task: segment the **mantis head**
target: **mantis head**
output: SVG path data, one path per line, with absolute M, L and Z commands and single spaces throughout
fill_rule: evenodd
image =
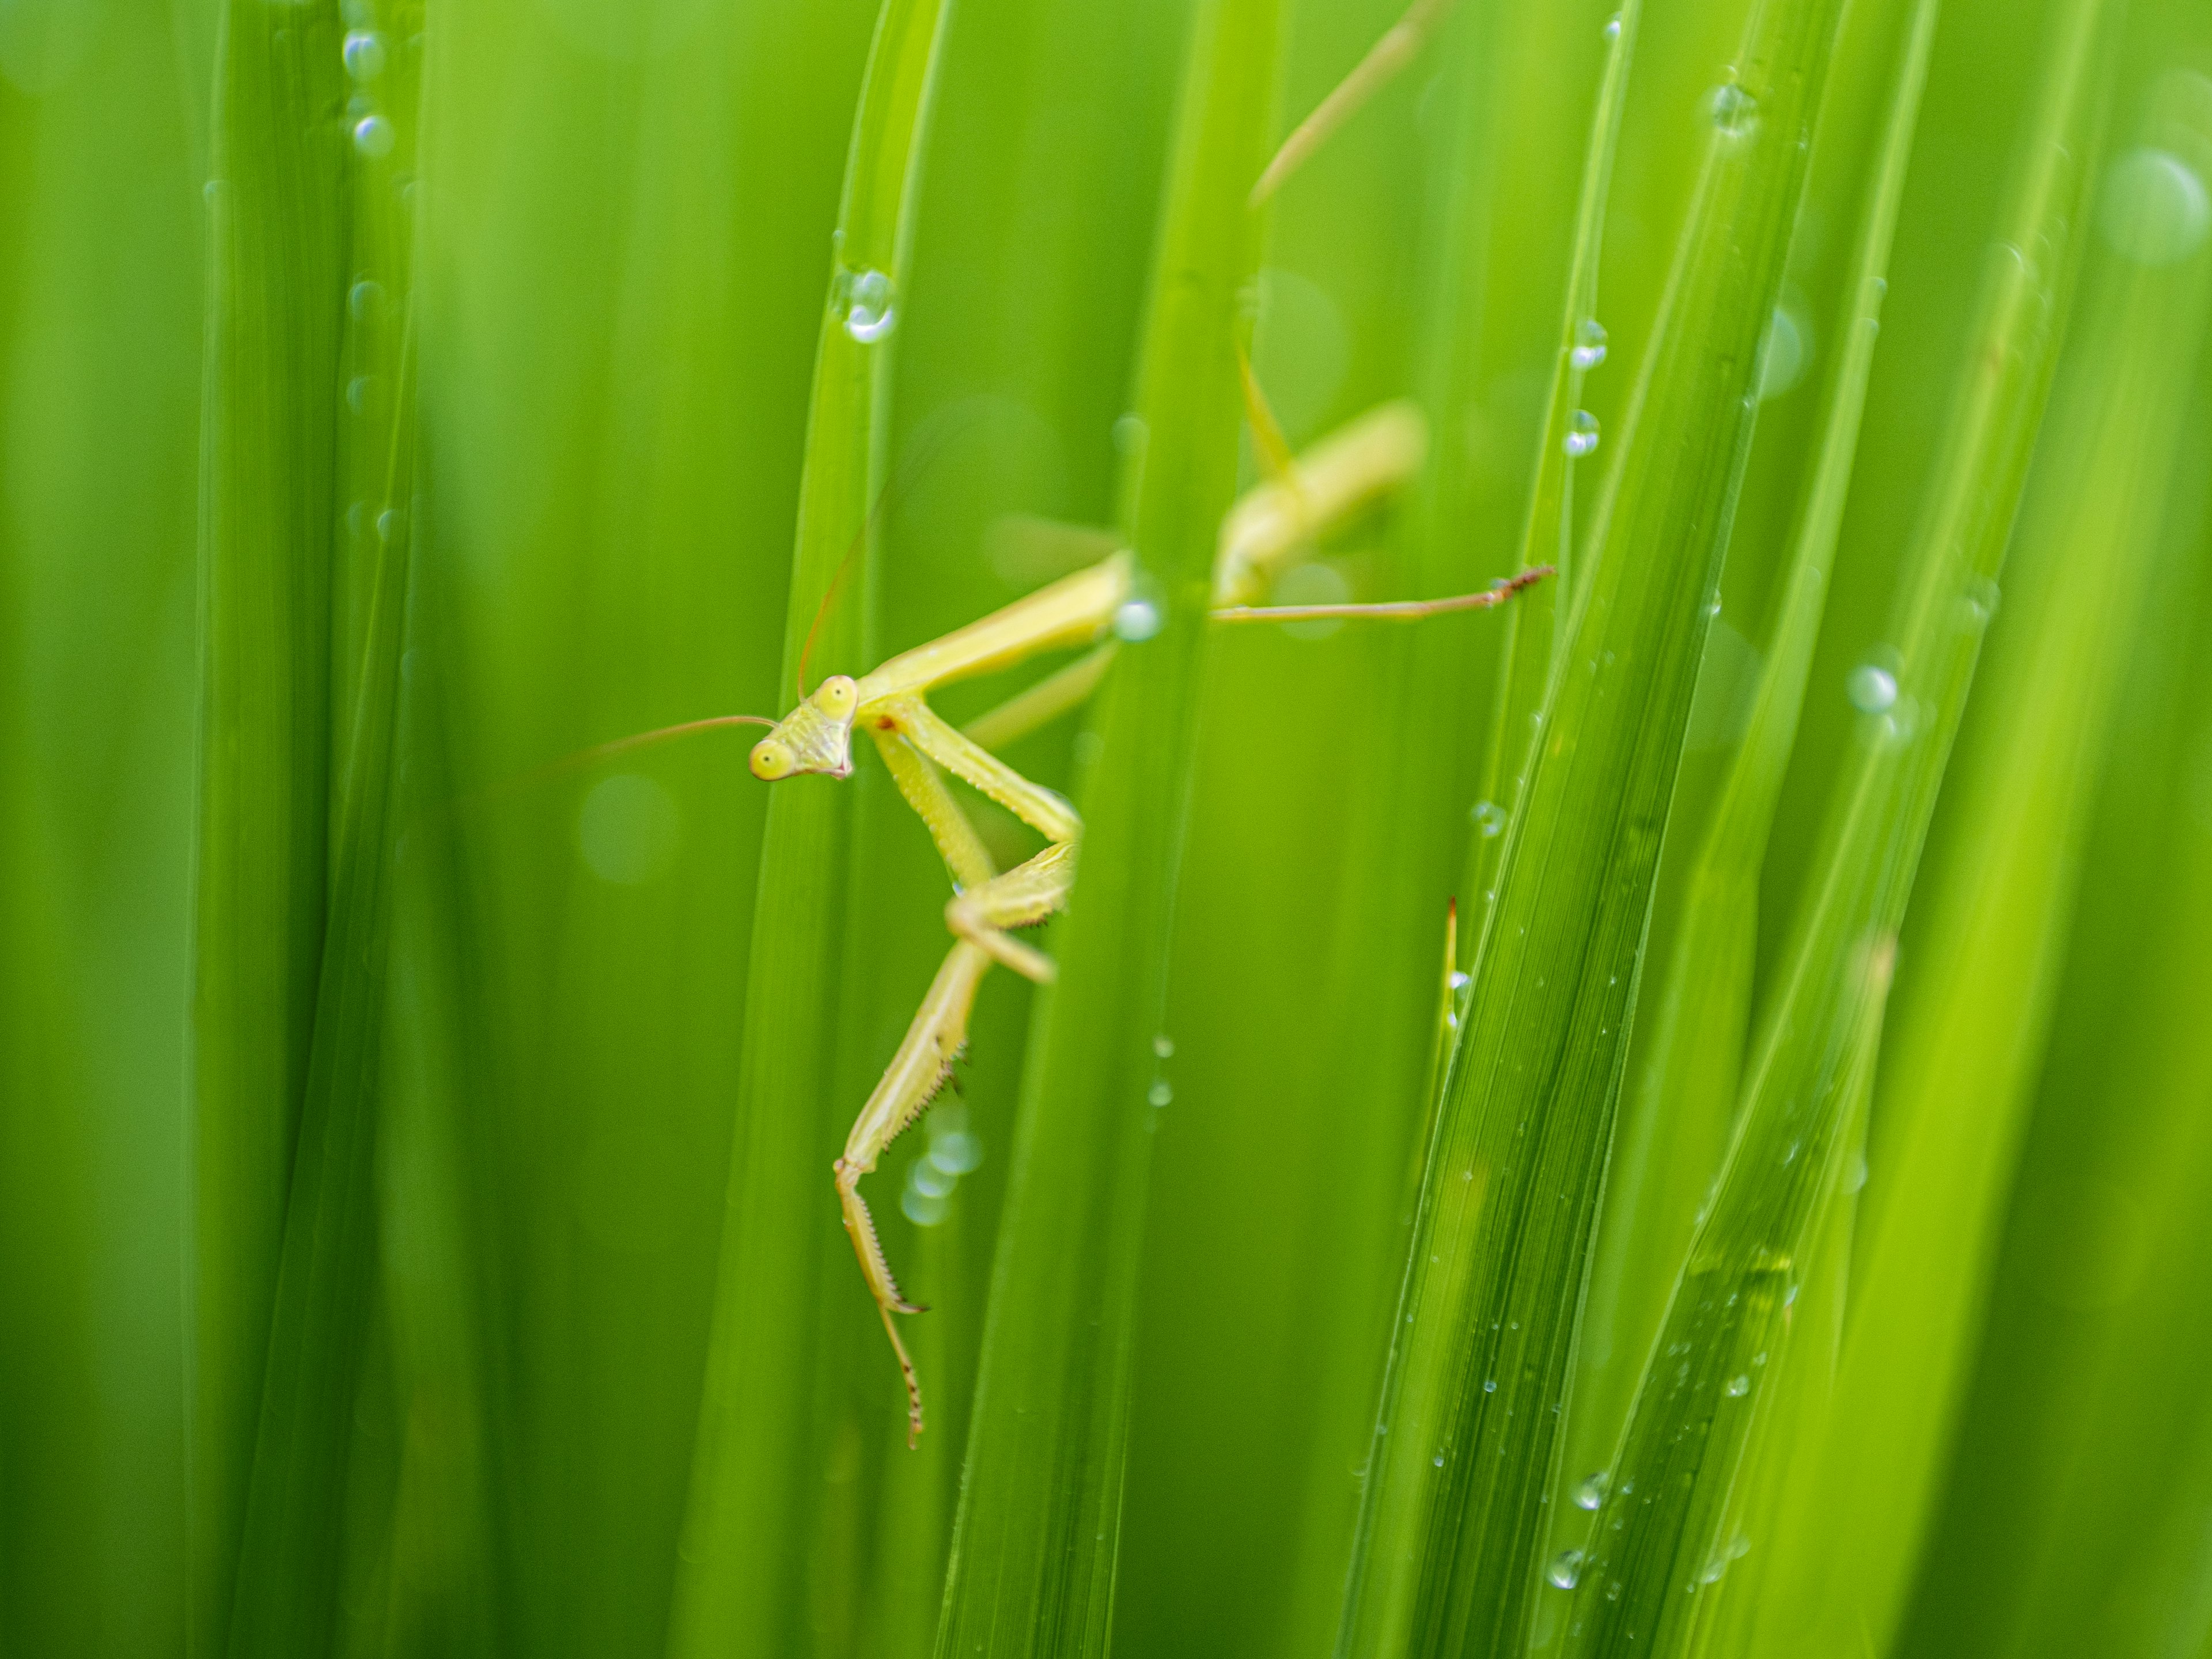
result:
M 856 683 L 849 676 L 832 676 L 781 720 L 751 750 L 750 766 L 754 776 L 769 782 L 804 773 L 820 773 L 841 779 L 851 775 L 850 732 L 858 703 Z

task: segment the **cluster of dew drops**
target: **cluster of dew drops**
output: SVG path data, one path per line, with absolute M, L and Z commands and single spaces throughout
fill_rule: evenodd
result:
M 364 0 L 350 0 L 345 9 L 348 28 L 340 48 L 346 73 L 356 89 L 348 103 L 347 113 L 352 143 L 358 154 L 373 161 L 390 156 L 397 143 L 397 131 L 390 117 L 377 107 L 374 88 L 386 69 L 389 55 L 385 35 L 375 28 L 373 11 Z

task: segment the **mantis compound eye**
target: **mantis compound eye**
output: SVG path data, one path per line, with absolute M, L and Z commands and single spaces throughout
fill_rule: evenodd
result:
M 794 766 L 794 755 L 784 743 L 769 737 L 757 744 L 751 751 L 750 767 L 755 776 L 764 781 L 775 781 L 790 775 Z
M 856 683 L 849 677 L 839 675 L 826 679 L 815 694 L 814 701 L 823 712 L 836 719 L 848 718 L 857 705 Z

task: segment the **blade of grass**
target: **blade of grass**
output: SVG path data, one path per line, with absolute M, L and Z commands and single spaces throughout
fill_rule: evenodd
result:
M 1902 1613 L 1953 1436 L 2005 1200 L 2070 931 L 2087 813 L 2108 752 L 2115 688 L 2132 649 L 2203 325 L 2208 255 L 2152 264 L 2109 248 L 2092 264 L 2010 562 L 2017 574 L 1977 704 L 1989 717 L 1967 727 L 1930 873 L 1936 906 L 1917 938 L 1880 1097 L 1854 1280 L 1854 1304 L 1826 1462 L 1804 1502 L 1839 1532 L 1815 1553 L 1799 1547 L 1771 1604 L 1777 1625 L 1823 1632 L 1855 1626 L 1886 1650 Z M 2154 174 L 2112 173 L 2094 210 L 2109 241 L 2127 248 L 2169 234 L 2156 216 L 2186 212 Z M 2212 133 L 2171 109 L 2154 116 L 2145 143 L 2164 155 L 2212 153 Z M 2130 199 L 2127 187 L 2147 176 L 2152 188 Z
M 1896 674 L 1860 693 L 1885 708 L 1864 719 L 1832 805 L 1826 847 L 1753 1066 L 1736 1133 L 1649 1362 L 1581 1575 L 1565 1650 L 1576 1656 L 1696 1651 L 1725 1595 L 1717 1589 L 1735 1553 L 1740 1470 L 1787 1358 L 1792 1304 L 1848 1152 L 1895 959 L 1896 935 L 1987 620 L 1985 590 L 2000 568 L 2050 379 L 2068 272 L 2069 228 L 2080 216 L 2080 161 L 2097 127 L 2101 9 L 2093 0 L 2073 8 L 2051 47 L 2044 99 L 2009 222 L 2014 240 L 1997 253 L 1955 420 L 1919 533 Z
M 1663 977 L 1639 1097 L 1627 1114 L 1607 1179 L 1614 1199 L 1601 1231 L 1583 1329 L 1607 1361 L 1580 1369 L 1570 1420 L 1569 1479 L 1604 1468 L 1612 1455 L 1644 1354 L 1734 1122 L 1753 995 L 1761 867 L 1798 727 L 1855 459 L 1893 240 L 1937 17 L 1936 0 L 1917 0 L 1906 17 L 1887 116 L 1834 335 L 1843 343 L 1831 370 L 1813 471 L 1807 482 L 1782 579 L 1781 605 L 1748 725 L 1689 878 L 1681 921 Z
M 1326 1642 L 1342 1613 L 1341 1571 L 1360 1507 L 1354 1469 L 1369 1431 L 1385 1352 L 1375 1340 L 1388 1327 L 1437 1087 L 1436 946 L 1466 830 L 1458 749 L 1481 742 L 1477 723 L 1436 720 L 1488 666 L 1498 627 L 1545 641 L 1533 675 L 1540 696 L 1559 585 L 1547 581 L 1522 593 L 1503 617 L 1383 640 L 1368 739 L 1333 764 L 1352 808 L 1327 996 L 1328 1040 L 1307 1083 L 1325 1121 L 1365 1100 L 1357 1138 L 1334 1137 L 1323 1174 L 1334 1224 L 1310 1235 L 1295 1263 L 1300 1404 L 1310 1415 L 1275 1425 L 1277 1435 L 1310 1445 L 1289 1644 L 1311 1648 Z M 1422 313 L 1412 350 L 1421 408 L 1436 438 L 1431 464 L 1395 520 L 1396 592 L 1461 592 L 1522 568 L 1480 527 L 1472 422 L 1488 376 L 1493 290 L 1511 267 L 1531 258 L 1528 226 L 1504 211 L 1504 173 L 1518 161 L 1507 127 L 1528 112 L 1501 82 L 1531 55 L 1572 63 L 1576 99 L 1587 97 L 1587 64 L 1602 61 L 1579 204 L 1562 240 L 1570 273 L 1566 331 L 1593 306 L 1598 234 L 1638 7 L 1632 0 L 1610 30 L 1577 8 L 1508 12 L 1472 4 L 1457 9 L 1431 49 L 1445 78 L 1438 113 L 1453 142 L 1429 187 Z M 1590 353 L 1558 349 L 1548 433 L 1560 438 Z M 1551 521 L 1558 522 L 1565 453 L 1553 441 L 1535 488 L 1552 491 Z M 1483 911 L 1473 878 L 1460 888 L 1462 940 L 1472 941 Z M 1395 735 L 1436 726 L 1414 761 Z M 1477 812 L 1478 840 L 1503 816 Z M 1271 1102 L 1263 1133 L 1279 1121 Z
M 2197 1016 L 2209 989 L 2204 940 L 2212 927 L 2212 815 L 2204 811 L 2208 732 L 2212 732 L 2212 363 L 2199 343 L 2194 396 L 2144 627 L 2128 640 L 2130 686 L 2116 715 L 2084 864 L 2081 909 L 2057 1002 L 2057 1024 L 2012 1198 L 1974 1389 L 1960 1414 L 1959 1451 L 1895 1650 L 1907 1656 L 2097 1654 L 2119 1659 L 2201 1652 L 2212 1625 L 2203 1569 L 2212 1440 L 2201 1404 L 2212 1310 L 2202 1267 L 2212 1243 L 2212 1211 L 2201 1199 L 2212 1176 L 2212 1058 Z
M 1605 336 L 1597 319 L 1597 291 L 1605 219 L 1641 13 L 1640 0 L 1628 0 L 1607 27 L 1611 46 L 1593 117 L 1578 203 L 1573 252 L 1533 485 L 1521 543 L 1519 568 L 1553 563 L 1557 577 L 1523 593 L 1504 621 L 1508 636 L 1500 659 L 1481 786 L 1463 889 L 1471 910 L 1462 946 L 1464 961 L 1471 964 L 1494 900 L 1506 826 L 1522 800 L 1540 732 L 1539 715 L 1554 660 L 1564 649 L 1574 593 L 1583 574 L 1573 555 L 1574 524 L 1572 487 L 1578 459 L 1587 454 L 1583 434 L 1575 431 L 1584 377 L 1605 356 Z
M 1735 81 L 1716 99 L 1717 120 L 1666 308 L 1624 439 L 1625 453 L 1594 530 L 1595 569 L 1571 601 L 1571 648 L 1553 663 L 1523 807 L 1508 830 L 1497 891 L 1430 1152 L 1339 1646 L 1345 1655 L 1500 1650 L 1522 1641 L 1539 1577 L 1534 1559 L 1622 1063 L 1666 810 L 1754 412 L 1759 342 L 1778 289 L 1838 8 L 1815 4 L 1762 6 L 1747 33 Z
M 127 1656 L 177 1650 L 185 1613 L 181 1215 L 187 870 L 192 812 L 192 585 L 207 108 L 213 85 L 211 47 L 185 61 L 160 29 L 80 9 L 10 12 L 0 32 L 0 1642 L 12 1653 Z
M 1078 794 L 1086 817 L 1081 878 L 1060 935 L 1060 980 L 1039 998 L 1000 1238 L 938 1650 L 945 1656 L 980 1653 L 1103 1654 L 1109 1634 L 1129 1406 L 1129 1357 L 1153 1110 L 1164 1101 L 1155 1041 L 1161 1029 L 1176 865 L 1190 783 L 1199 672 L 1217 528 L 1234 490 L 1241 400 L 1235 350 L 1240 289 L 1251 276 L 1257 237 L 1244 199 L 1261 166 L 1273 113 L 1278 22 L 1276 0 L 1210 0 L 1194 19 L 1127 451 L 1127 530 L 1167 623 L 1158 639 L 1122 654 L 1094 720 L 1101 747 Z
M 853 804 L 845 791 L 800 783 L 771 798 L 762 853 L 727 1207 L 713 1304 L 713 1323 L 667 1639 L 671 1657 L 734 1651 L 782 1655 L 806 1650 L 805 1556 L 811 1529 L 797 1522 L 811 1498 L 804 1474 L 820 1441 L 812 1395 L 823 1271 L 835 1256 L 816 1224 L 827 1195 L 819 1149 L 835 1143 L 840 983 L 848 950 L 844 915 Z M 884 0 L 853 131 L 836 241 L 836 262 L 817 348 L 780 686 L 796 684 L 812 641 L 811 672 L 873 660 L 873 502 L 884 484 L 890 345 L 913 233 L 913 207 L 941 38 L 951 8 L 945 0 Z M 826 611 L 821 611 L 858 535 L 858 563 Z
M 372 1333 L 378 1234 L 374 1200 L 379 1068 L 382 1052 L 397 712 L 404 627 L 415 435 L 411 306 L 410 296 L 411 213 L 399 185 L 416 151 L 419 11 L 395 9 L 383 66 L 350 128 L 309 137 L 345 145 L 343 282 L 299 291 L 296 302 L 349 318 L 340 375 L 323 388 L 348 411 L 337 438 L 337 486 L 345 505 L 309 540 L 330 558 L 330 872 L 312 1030 L 293 1158 L 228 1645 L 234 1655 L 286 1655 L 328 1648 L 337 1640 L 361 1366 Z M 307 29 L 310 48 L 339 63 L 337 36 Z
M 286 1213 L 286 1194 L 307 1073 L 325 918 L 330 728 L 329 540 L 343 509 L 336 470 L 347 234 L 343 138 L 321 113 L 343 96 L 337 19 L 239 4 L 223 9 L 210 185 L 212 271 L 207 324 L 202 498 L 200 781 L 193 888 L 189 1222 L 191 1650 L 204 1655 L 226 1650 Z

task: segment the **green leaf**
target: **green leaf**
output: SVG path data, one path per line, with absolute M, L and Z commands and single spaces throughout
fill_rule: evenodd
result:
M 1905 16 L 1887 116 L 1834 334 L 1843 343 L 1830 374 L 1812 468 L 1780 575 L 1781 602 L 1747 727 L 1686 881 L 1681 918 L 1660 984 L 1637 1097 L 1626 1112 L 1607 1173 L 1613 1204 L 1601 1237 L 1583 1324 L 1584 1350 L 1571 1409 L 1567 1476 L 1579 1482 L 1609 1464 L 1647 1350 L 1734 1125 L 1753 996 L 1762 871 L 1778 799 L 1793 751 L 1832 569 L 1880 322 L 1888 261 L 1937 15 L 1934 0 L 1917 0 Z M 1553 1523 L 1556 1547 L 1580 1547 L 1578 1517 L 1569 1512 Z M 1886 44 L 1895 25 L 1875 31 Z
M 2212 256 L 2166 257 L 2177 200 L 2166 173 L 2121 161 L 2108 172 L 2089 215 L 2105 233 L 2089 265 L 2008 563 L 2012 577 L 1947 787 L 1942 821 L 1929 859 L 1934 903 L 1907 936 L 1909 969 L 1893 1017 L 1868 1158 L 1882 1174 L 1862 1201 L 1850 1320 L 1824 1456 L 1803 1504 L 1841 1529 L 1825 1548 L 1789 1551 L 1761 1622 L 1794 1650 L 1850 1652 L 1863 1631 L 1886 1648 L 1902 1614 L 1942 1483 L 1979 1333 L 1972 1311 L 1985 1302 L 2018 1148 L 2048 1041 L 2081 875 L 2089 817 L 2114 744 L 2113 708 L 2143 617 L 2204 319 Z M 2212 109 L 2179 82 L 2134 154 L 2212 157 Z
M 313 1003 L 293 1029 L 260 1030 L 258 1064 L 295 1043 L 306 1045 L 228 1641 L 233 1654 L 289 1654 L 331 1644 L 338 1613 L 349 1457 L 379 1246 L 374 1192 L 393 835 L 394 747 L 415 500 L 410 215 L 398 186 L 416 151 L 417 47 L 389 47 L 374 106 L 345 126 L 316 118 L 342 64 L 335 19 L 299 16 L 288 32 L 257 11 L 232 17 L 231 91 L 218 125 L 218 167 L 256 146 L 296 168 L 290 193 L 257 202 L 240 189 L 222 282 L 230 359 L 210 379 L 217 409 L 208 467 L 218 501 L 264 490 L 289 498 L 300 519 L 283 526 L 217 521 L 209 532 L 204 599 L 212 633 L 268 625 L 273 611 L 289 635 L 234 634 L 235 656 L 210 651 L 202 754 L 215 770 L 203 799 L 235 799 L 230 725 L 286 714 L 292 744 L 329 755 L 325 781 L 330 798 L 287 802 L 296 817 L 328 816 L 328 895 L 277 887 L 298 913 L 262 919 L 258 934 L 202 933 L 200 961 L 221 985 L 271 941 L 303 933 L 318 952 Z M 203 823 L 201 917 L 251 883 L 275 803 L 262 799 L 258 816 Z M 302 729 L 301 714 L 324 709 L 304 696 L 289 710 L 253 680 L 270 659 L 329 675 L 328 729 Z M 344 330 L 319 342 L 332 356 L 258 362 L 240 337 L 274 320 L 281 338 L 313 342 L 316 318 L 344 319 Z M 286 238 L 335 205 L 320 260 L 294 269 Z M 258 110 L 246 87 L 263 70 L 303 104 Z M 287 615 L 253 585 L 301 579 Z M 329 414 L 287 428 L 288 402 L 317 398 Z M 254 1103 L 208 1091 L 201 1122 Z M 413 17 L 393 17 L 406 43 Z M 295 447 L 319 435 L 328 450 Z M 339 171 L 317 178 L 315 160 Z
M 1039 998 L 1001 1228 L 938 1653 L 1103 1654 L 1109 1627 L 1129 1407 L 1129 1357 L 1153 1115 L 1165 1101 L 1159 1051 L 1176 866 L 1191 782 L 1198 685 L 1218 525 L 1234 492 L 1240 396 L 1235 352 L 1239 290 L 1249 278 L 1257 243 L 1245 204 L 1272 119 L 1278 20 L 1275 0 L 1210 0 L 1195 18 L 1126 455 L 1130 541 L 1167 617 L 1159 637 L 1121 655 L 1094 720 L 1100 750 L 1077 793 L 1085 817 L 1080 878 L 1059 937 L 1060 980 Z
M 1540 1580 L 1534 1550 L 1557 1451 L 1557 1435 L 1664 822 L 1752 420 L 1759 341 L 1776 300 L 1838 8 L 1817 3 L 1761 8 L 1731 83 L 1715 97 L 1716 125 L 1662 317 L 1593 537 L 1596 565 L 1573 603 L 1567 650 L 1554 662 L 1522 810 L 1514 817 L 1426 1170 L 1340 1646 L 1345 1653 L 1444 1653 L 1505 1647 L 1522 1640 Z
M 804 1564 L 809 1545 L 807 1465 L 821 1454 L 826 1428 L 816 1413 L 821 1298 L 832 1291 L 836 1249 L 815 1224 L 830 1194 L 819 1150 L 843 1131 L 838 1109 L 860 1097 L 837 1091 L 841 987 L 852 949 L 844 928 L 853 805 L 848 792 L 803 781 L 774 793 L 761 856 L 729 1194 L 667 1647 L 671 1656 L 799 1650 L 809 1620 Z M 951 8 L 943 0 L 884 0 L 848 153 L 830 288 L 818 340 L 780 685 L 796 684 L 811 644 L 817 678 L 826 663 L 873 660 L 873 504 L 883 489 L 891 340 L 913 234 L 913 208 L 940 41 Z M 858 536 L 860 568 L 832 595 Z
M 1722 1585 L 1745 1540 L 1740 1471 L 1783 1394 L 1793 1309 L 1863 1119 L 1905 901 L 1967 690 L 2047 388 L 2067 272 L 2068 227 L 2079 220 L 2080 163 L 2095 125 L 2100 10 L 2081 5 L 2051 46 L 2045 94 L 2011 222 L 2013 242 L 1996 255 L 1965 388 L 1919 536 L 1897 659 L 1855 683 L 1866 713 L 1834 799 L 1820 864 L 1755 1054 L 1736 1133 L 1649 1361 L 1581 1574 L 1565 1648 L 1571 1655 L 1693 1651 L 1729 1599 Z M 2047 263 L 2033 264 L 2013 249 L 2044 250 Z

